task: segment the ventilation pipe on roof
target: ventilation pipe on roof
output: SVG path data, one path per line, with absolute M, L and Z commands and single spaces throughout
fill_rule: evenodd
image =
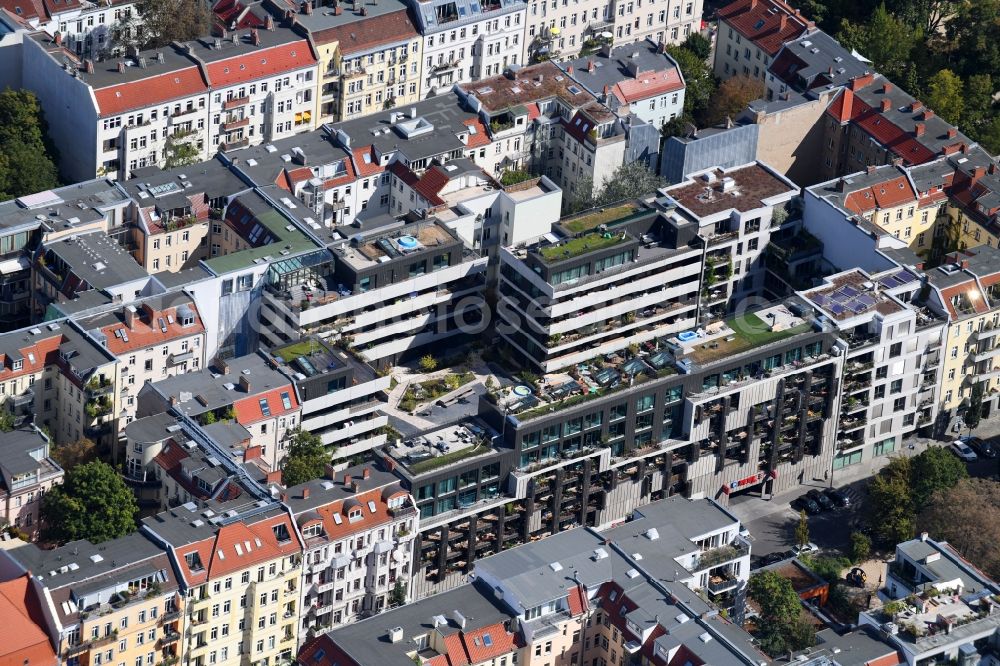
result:
M 94 74 L 94 64 L 92 60 L 88 58 L 84 62 L 84 69 L 86 73 L 90 74 Z
M 125 71 L 125 62 L 123 61 L 119 61 L 117 65 L 117 69 L 119 73 L 124 73 Z

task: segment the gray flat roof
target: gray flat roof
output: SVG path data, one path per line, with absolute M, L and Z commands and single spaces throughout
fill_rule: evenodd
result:
M 33 428 L 29 427 L 0 433 L 0 468 L 7 477 L 17 474 L 31 472 L 39 468 L 42 463 L 29 454 L 48 445 L 41 433 Z
M 70 267 L 73 273 L 96 289 L 104 289 L 147 278 L 148 274 L 123 247 L 102 232 L 91 232 L 68 237 L 46 244 L 46 249 Z
M 136 419 L 130 422 L 125 426 L 124 431 L 129 440 L 140 443 L 148 443 L 161 441 L 178 436 L 179 431 L 171 431 L 167 429 L 179 424 L 178 419 L 167 412 L 160 413 Z
M 611 50 L 609 56 L 600 52 L 590 55 L 557 63 L 562 70 L 568 73 L 571 66 L 574 70 L 570 76 L 582 85 L 592 94 L 600 96 L 605 86 L 611 87 L 625 80 L 631 80 L 635 78 L 628 70 L 629 65 L 635 65 L 638 72 L 673 70 L 678 68 L 674 60 L 667 54 L 658 51 L 658 46 L 652 41 L 647 39 L 637 43 L 621 45 Z M 592 72 L 587 69 L 591 61 L 595 65 Z
M 370 462 L 350 467 L 335 474 L 335 479 L 320 478 L 287 488 L 287 503 L 294 516 L 340 500 L 346 499 L 371 490 L 387 486 L 398 485 L 399 478 L 393 474 Z M 348 486 L 344 484 L 345 475 L 352 477 L 352 485 Z M 369 470 L 369 478 L 364 478 L 364 469 Z M 353 483 L 358 483 L 358 491 L 353 488 Z M 309 490 L 307 498 L 303 496 L 305 490 Z
M 455 611 L 459 611 L 466 619 L 465 633 L 512 619 L 511 614 L 496 601 L 491 592 L 482 590 L 477 585 L 467 584 L 450 591 L 437 594 L 330 632 L 331 639 L 349 656 L 357 663 L 367 666 L 413 666 L 413 661 L 406 655 L 412 648 L 412 638 L 434 632 L 434 616 L 444 616 L 448 623 L 437 628 L 445 637 L 461 631 L 454 619 Z M 405 643 L 392 645 L 387 634 L 387 627 L 402 627 Z
M 217 158 L 196 164 L 164 170 L 154 166 L 132 170 L 132 178 L 120 184 L 139 207 L 156 206 L 162 209 L 188 205 L 187 197 L 193 192 L 203 192 L 208 199 L 227 197 L 248 188 L 243 181 Z
M 62 231 L 103 220 L 108 209 L 127 205 L 129 198 L 110 181 L 102 178 L 35 193 L 0 203 L 0 230 L 30 230 L 41 226 L 49 230 Z

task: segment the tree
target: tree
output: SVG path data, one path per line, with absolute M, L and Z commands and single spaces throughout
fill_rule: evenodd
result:
M 134 496 L 113 467 L 101 461 L 92 461 L 75 467 L 66 471 L 63 484 L 52 488 L 43 496 L 41 513 L 45 524 L 45 532 L 48 538 L 61 542 L 83 539 L 96 543 L 126 535 L 134 531 L 138 507 Z
M 759 605 L 761 621 L 758 626 L 758 640 L 761 648 L 771 656 L 776 656 L 792 650 L 797 650 L 812 645 L 816 638 L 813 629 L 803 627 L 801 603 L 789 580 L 772 571 L 764 571 L 751 577 L 749 583 L 749 596 Z
M 733 118 L 746 108 L 749 103 L 762 97 L 764 93 L 763 81 L 742 75 L 724 80 L 713 93 L 710 98 L 708 108 L 704 115 L 704 125 L 714 125 L 722 122 L 727 118 Z
M 949 451 L 942 447 L 930 447 L 912 459 L 910 473 L 910 486 L 915 511 L 919 513 L 928 503 L 935 492 L 955 486 L 960 480 L 968 477 L 968 472 L 964 463 Z
M 3 410 L 0 413 L 0 432 L 11 432 L 15 427 L 15 420 L 13 415 L 9 411 Z
M 936 540 L 946 540 L 966 558 L 981 568 L 992 578 L 1000 577 L 1000 550 L 995 546 L 1000 540 L 1000 483 L 987 479 L 973 478 L 960 480 L 955 486 L 935 493 L 919 517 L 920 530 L 926 531 Z
M 954 124 L 959 122 L 962 117 L 965 102 L 963 90 L 964 86 L 962 79 L 949 69 L 942 69 L 930 78 L 928 84 L 927 105 L 946 120 Z
M 584 176 L 574 183 L 570 183 L 570 188 L 568 192 L 564 190 L 563 205 L 566 214 L 572 214 L 590 208 L 594 207 L 594 185 L 591 176 Z
M 195 144 L 191 142 L 180 141 L 181 136 L 175 135 L 167 138 L 165 149 L 165 169 L 188 166 L 199 161 L 201 156 L 200 152 Z
M 428 354 L 420 358 L 418 363 L 421 370 L 426 373 L 430 373 L 437 369 L 439 363 L 432 355 Z
M 799 521 L 796 527 L 795 534 L 796 544 L 800 546 L 804 546 L 809 543 L 810 539 L 808 519 L 805 511 L 800 509 Z
M 52 448 L 52 456 L 56 461 L 64 470 L 68 470 L 97 459 L 97 451 L 96 444 L 91 440 L 86 438 L 82 438 L 73 442 Z
M 712 72 L 704 60 L 692 51 L 681 46 L 668 46 L 666 52 L 677 62 L 686 83 L 684 103 L 684 113 L 687 117 L 698 119 L 708 106 L 709 101 L 716 85 Z
M 0 200 L 17 197 L 58 186 L 58 171 L 55 164 L 58 154 L 47 133 L 48 129 L 43 112 L 36 96 L 31 91 L 7 89 L 0 94 Z
M 398 578 L 394 586 L 389 593 L 388 604 L 390 608 L 404 605 L 406 602 L 406 598 L 407 586 Z
M 987 73 L 974 74 L 967 79 L 965 86 L 964 109 L 962 116 L 963 129 L 975 135 L 992 116 L 992 96 L 994 89 L 991 75 Z
M 197 0 L 137 0 L 136 12 L 143 17 L 143 26 L 140 41 L 144 48 L 160 48 L 168 45 L 173 41 L 186 41 L 207 35 L 211 32 L 211 14 L 208 3 Z
M 282 463 L 282 483 L 287 487 L 295 486 L 320 477 L 325 473 L 326 465 L 331 459 L 318 435 L 298 428 L 286 435 L 286 441 L 288 445 L 287 454 Z
M 850 538 L 851 542 L 850 549 L 850 558 L 853 563 L 858 564 L 867 560 L 871 553 L 871 539 L 864 533 L 855 531 L 851 533 Z
M 914 533 L 915 512 L 910 492 L 910 458 L 894 458 L 869 482 L 869 508 L 867 514 L 875 541 L 885 546 L 893 546 L 897 543 L 910 539 Z
M 707 61 L 711 55 L 711 41 L 705 36 L 699 32 L 692 32 L 681 45 L 682 48 L 686 49 L 705 61 Z
M 874 69 L 892 80 L 902 80 L 910 60 L 910 54 L 923 35 L 920 30 L 912 28 L 889 12 L 884 3 L 877 6 L 867 22 L 854 23 L 845 19 L 837 36 L 842 46 L 848 49 L 854 49 L 873 62 Z
M 623 164 L 616 168 L 609 178 L 605 180 L 594 198 L 595 205 L 602 206 L 628 199 L 633 199 L 652 194 L 658 189 L 666 185 L 666 181 L 660 177 L 640 162 L 632 162 Z
M 963 420 L 965 424 L 970 430 L 970 432 L 979 426 L 981 420 L 983 409 L 983 400 L 984 394 L 983 383 L 977 381 L 974 385 L 970 394 L 970 401 L 963 415 Z M 964 465 L 961 469 L 965 470 Z

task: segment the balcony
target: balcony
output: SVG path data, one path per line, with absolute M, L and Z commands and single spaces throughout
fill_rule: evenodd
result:
M 727 573 L 721 576 L 712 576 L 708 584 L 708 590 L 713 594 L 721 594 L 728 592 L 737 588 L 739 584 L 739 579 Z
M 245 117 L 241 119 L 229 121 L 222 124 L 222 131 L 226 133 L 249 126 L 250 122 L 250 117 Z
M 741 540 L 737 540 L 730 544 L 723 546 L 703 551 L 699 557 L 692 566 L 691 571 L 702 571 L 731 561 L 745 556 L 749 554 L 749 544 Z
M 223 109 L 228 111 L 229 110 L 245 106 L 249 104 L 249 97 L 242 97 L 238 98 L 234 98 L 226 100 L 223 105 Z
M 220 147 L 221 150 L 224 151 L 234 150 L 247 147 L 249 144 L 249 140 L 250 139 L 246 138 L 236 140 L 223 142 Z
M 179 633 L 175 631 L 166 631 L 161 637 L 158 642 L 158 646 L 162 648 L 168 645 L 175 643 L 180 640 L 181 637 Z

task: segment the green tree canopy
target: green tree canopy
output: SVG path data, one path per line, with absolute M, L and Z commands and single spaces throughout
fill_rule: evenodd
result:
M 873 62 L 875 70 L 883 74 L 891 80 L 902 80 L 911 58 L 911 53 L 922 37 L 921 29 L 911 27 L 889 12 L 884 3 L 877 6 L 868 21 L 857 23 L 844 19 L 837 37 L 845 48 L 854 49 Z
M 956 124 L 962 119 L 965 102 L 964 93 L 964 85 L 962 79 L 949 69 L 942 69 L 932 76 L 928 81 L 926 102 L 932 109 L 949 122 Z
M 287 454 L 282 463 L 282 481 L 285 486 L 294 486 L 321 477 L 325 472 L 326 465 L 331 459 L 319 437 L 312 433 L 301 429 L 297 429 L 285 435 L 288 446 Z
M 772 657 L 809 646 L 815 643 L 815 631 L 801 619 L 802 610 L 800 600 L 789 580 L 772 571 L 764 571 L 750 577 L 748 595 L 760 606 L 760 619 L 757 636 L 761 648 Z
M 168 45 L 173 41 L 186 41 L 207 35 L 211 32 L 211 18 L 210 5 L 200 0 L 139 0 L 136 6 L 136 11 L 143 19 L 139 41 L 144 48 L 158 48 Z
M 979 426 L 982 417 L 984 390 L 982 382 L 976 382 L 973 387 L 970 396 L 970 401 L 963 415 L 963 419 L 966 426 L 972 431 Z
M 52 448 L 51 455 L 64 470 L 68 470 L 80 465 L 90 462 L 97 459 L 97 451 L 96 444 L 91 440 L 86 438 L 82 438 L 78 440 Z
M 53 487 L 43 496 L 42 513 L 47 537 L 60 542 L 84 539 L 97 543 L 126 535 L 134 530 L 138 508 L 134 495 L 114 469 L 103 461 L 92 461 L 67 470 L 62 485 Z
M 915 514 L 912 498 L 910 494 L 910 458 L 895 458 L 869 482 L 869 507 L 868 516 L 875 540 L 883 545 L 890 546 L 913 537 Z
M 808 519 L 805 511 L 800 509 L 799 521 L 796 527 L 795 533 L 796 545 L 803 546 L 809 543 L 810 539 Z
M 762 97 L 764 93 L 764 85 L 762 81 L 748 76 L 738 75 L 727 79 L 720 83 L 711 96 L 709 101 L 708 108 L 703 115 L 703 124 L 708 125 L 714 125 L 723 121 L 727 118 L 733 118 L 746 108 L 749 103 Z
M 8 89 L 0 93 L 0 200 L 24 195 L 58 186 L 58 171 L 56 166 L 57 152 L 47 134 L 48 127 L 38 100 L 32 92 L 25 90 L 16 91 Z
M 678 64 L 686 83 L 684 106 L 684 115 L 690 118 L 698 119 L 708 107 L 711 96 L 715 89 L 716 85 L 712 72 L 704 60 L 692 51 L 682 46 L 667 46 L 667 52 Z
M 960 480 L 968 477 L 968 472 L 964 463 L 944 447 L 930 447 L 912 459 L 910 471 L 910 484 L 915 512 L 920 512 L 930 500 L 932 495 L 939 490 L 950 488 L 956 485 Z
M 692 32 L 681 45 L 685 49 L 693 53 L 704 61 L 707 61 L 711 54 L 711 42 L 708 37 L 699 32 Z
M 632 162 L 623 164 L 616 168 L 610 177 L 606 179 L 594 196 L 594 205 L 602 206 L 626 199 L 633 199 L 653 193 L 659 188 L 665 186 L 666 182 L 641 162 Z

